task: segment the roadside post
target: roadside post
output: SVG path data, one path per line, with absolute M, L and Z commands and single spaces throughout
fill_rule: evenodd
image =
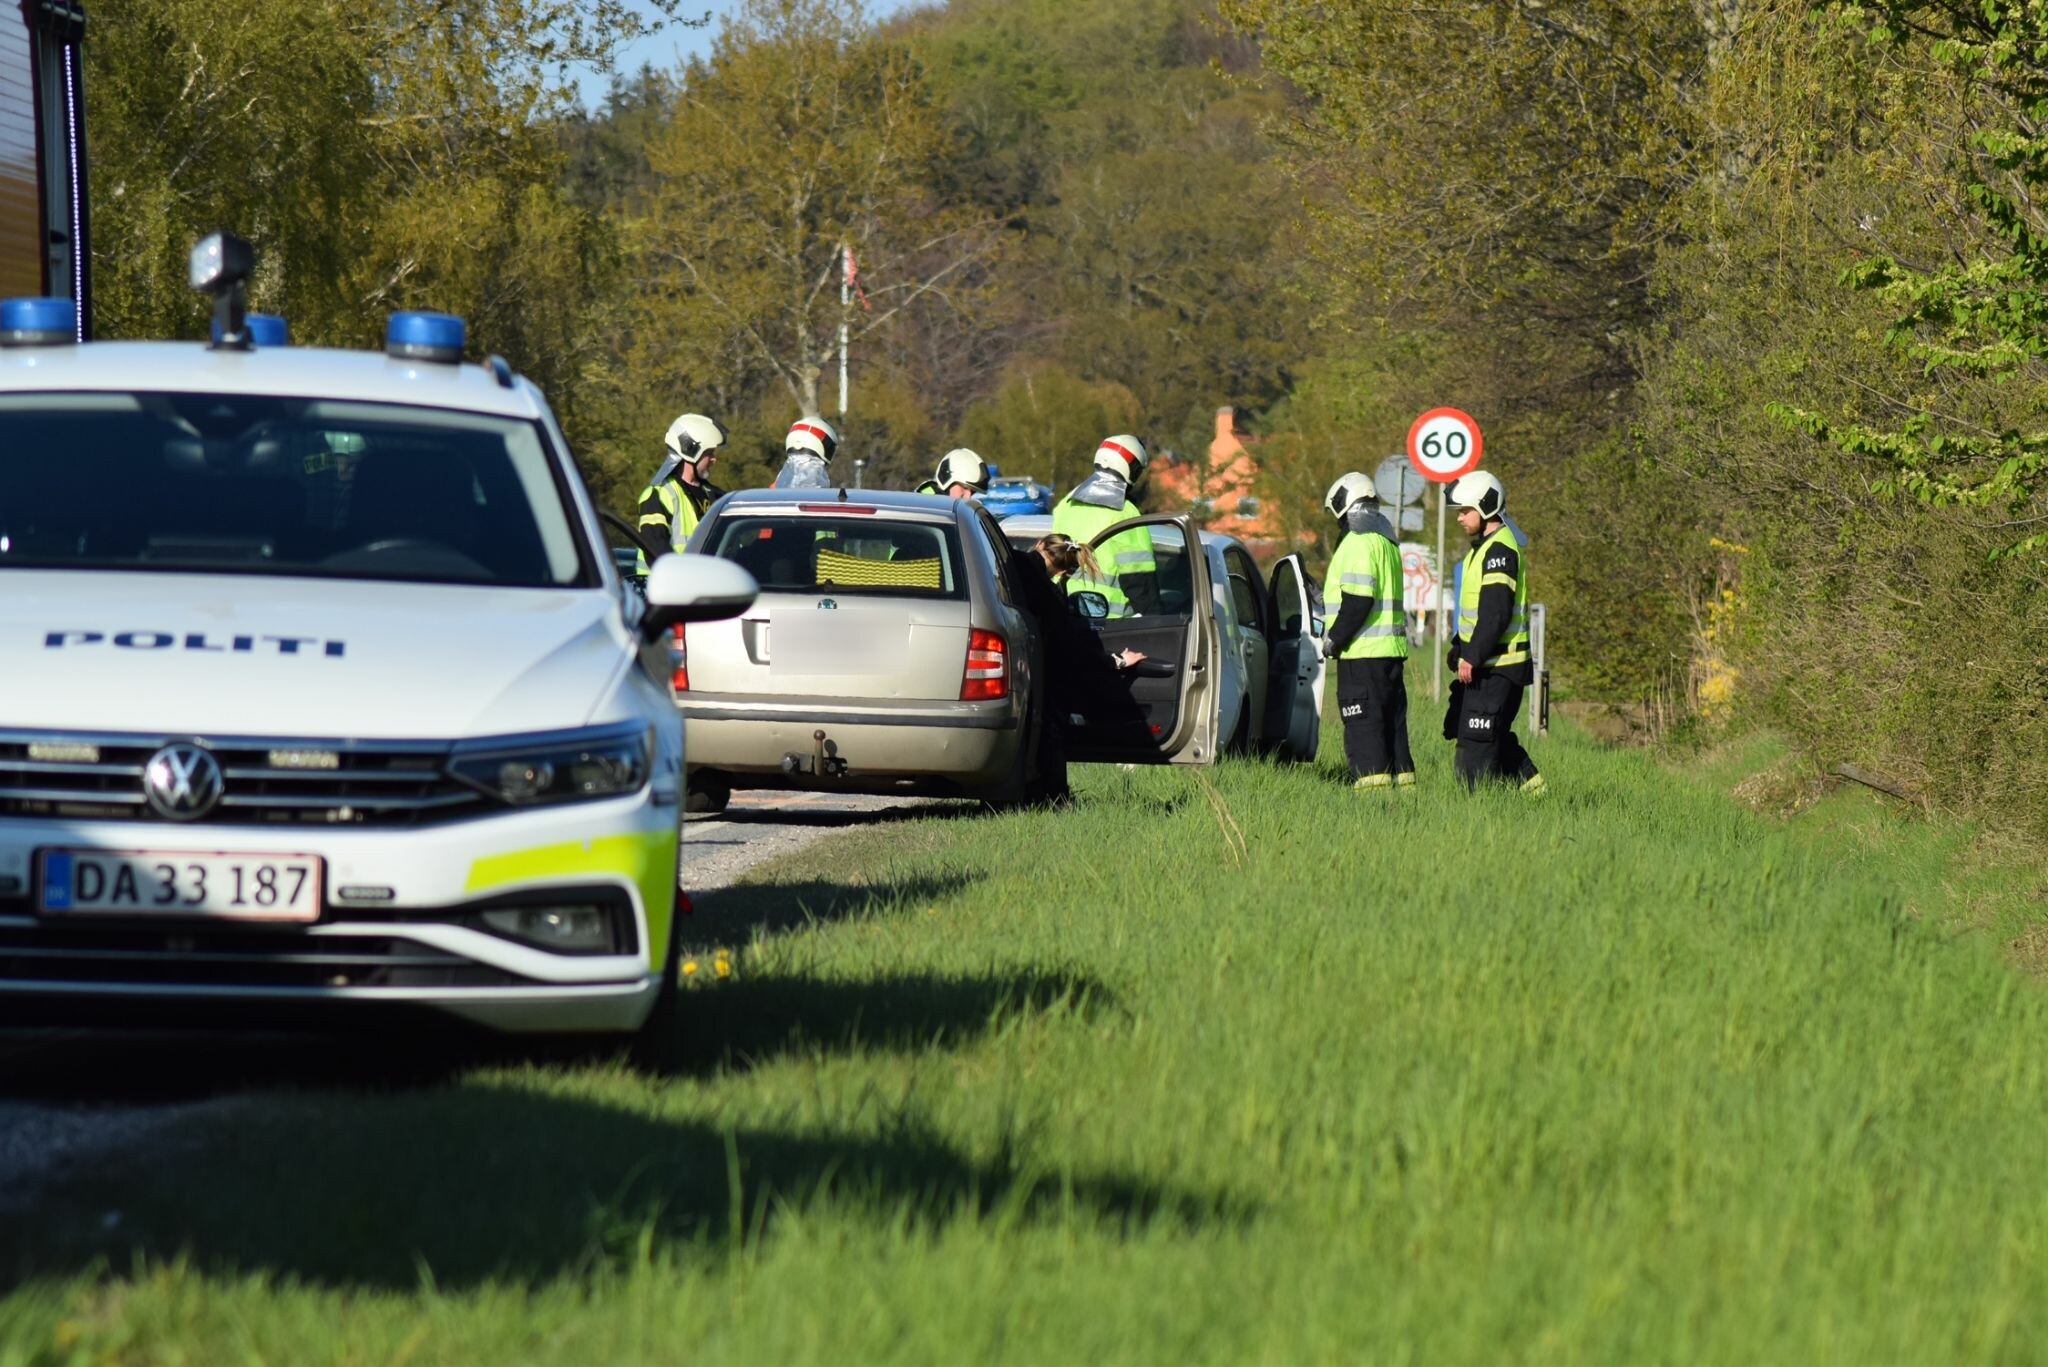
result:
M 1447 486 L 1479 466 L 1483 453 L 1483 437 L 1475 418 L 1454 407 L 1438 407 L 1422 413 L 1411 426 L 1405 450 L 1410 464 L 1424 479 L 1437 484 L 1437 559 L 1439 574 L 1436 608 L 1437 625 L 1431 698 L 1440 701 L 1443 695 L 1443 649 L 1447 634 L 1447 613 L 1442 596 L 1446 558 Z

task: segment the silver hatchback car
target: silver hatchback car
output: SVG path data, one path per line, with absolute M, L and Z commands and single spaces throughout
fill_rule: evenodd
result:
M 1013 582 L 1009 548 L 990 516 L 971 502 L 868 490 L 770 490 L 734 492 L 708 510 L 689 547 L 751 569 L 762 583 L 757 604 L 739 619 L 688 628 L 678 641 L 677 697 L 692 748 L 690 784 L 698 805 L 720 808 L 732 788 L 794 788 L 876 793 L 924 793 L 1018 802 L 1032 796 L 1043 701 L 1039 693 L 1042 651 L 1036 622 Z
M 688 549 L 735 561 L 761 585 L 755 606 L 737 620 L 690 626 L 679 638 L 676 698 L 686 724 L 693 805 L 717 809 L 736 787 L 970 796 L 1001 804 L 1040 796 L 1039 735 L 1053 698 L 1029 586 L 999 523 L 978 503 L 916 494 L 830 489 L 817 491 L 757 490 L 729 494 L 708 510 Z M 1098 668 L 1061 726 L 1068 760 L 1206 764 L 1215 757 L 1220 638 L 1213 615 L 1190 607 L 1211 598 L 1210 577 L 1193 525 L 1186 518 L 1150 515 L 1106 529 L 1103 538 L 1139 528 L 1151 539 L 1160 568 L 1160 610 L 1146 617 L 1082 622 L 1087 646 L 1077 646 L 1068 620 L 1062 654 L 1071 670 L 1132 647 L 1148 659 L 1128 675 Z M 1072 609 L 1059 591 L 1040 584 L 1060 610 Z

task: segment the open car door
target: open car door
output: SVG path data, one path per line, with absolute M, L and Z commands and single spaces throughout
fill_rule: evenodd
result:
M 1121 521 L 1104 530 L 1090 543 L 1106 574 L 1114 573 L 1118 556 L 1150 548 L 1153 571 L 1125 575 L 1118 583 L 1135 610 L 1132 614 L 1088 619 L 1101 656 L 1087 663 L 1088 676 L 1075 691 L 1083 700 L 1070 719 L 1068 750 L 1072 760 L 1099 762 L 1210 764 L 1216 759 L 1219 745 L 1217 707 L 1219 631 L 1212 609 L 1210 577 L 1204 551 L 1192 521 L 1186 517 L 1150 516 Z M 1128 648 L 1147 657 L 1135 670 L 1117 671 L 1109 660 Z
M 1266 701 L 1265 734 L 1275 752 L 1282 758 L 1311 762 L 1318 752 L 1327 666 L 1320 648 L 1324 625 L 1316 611 L 1309 578 L 1300 555 L 1287 555 L 1276 564 L 1269 580 L 1274 626 Z

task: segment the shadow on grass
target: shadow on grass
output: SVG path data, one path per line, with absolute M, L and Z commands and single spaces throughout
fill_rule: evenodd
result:
M 912 912 L 960 892 L 981 879 L 984 875 L 958 871 L 866 883 L 810 881 L 789 883 L 744 883 L 694 895 L 694 915 L 678 923 L 685 944 L 700 947 L 743 947 L 757 935 L 777 935 L 812 924 L 848 920 L 885 912 Z
M 731 807 L 720 813 L 700 819 L 738 826 L 779 826 L 830 829 L 850 827 L 871 827 L 915 821 L 959 821 L 985 819 L 991 814 L 980 802 L 954 799 L 904 799 L 914 805 L 878 809 L 791 806 L 785 807 Z M 685 825 L 685 840 L 689 840 L 689 826 Z
M 502 1278 L 530 1284 L 630 1263 L 646 1250 L 711 1260 L 775 1232 L 783 1217 L 814 1202 L 885 1228 L 937 1229 L 957 1220 L 1106 1222 L 1117 1229 L 1239 1222 L 1251 1211 L 1226 1197 L 1186 1194 L 1129 1175 L 1051 1172 L 1029 1160 L 1029 1136 L 999 1139 L 992 1152 L 969 1153 L 886 1106 L 851 1134 L 816 1124 L 738 1128 L 660 1115 L 664 1101 L 688 1096 L 619 1069 L 547 1074 L 462 1074 L 475 1065 L 518 1057 L 519 1044 L 465 1040 L 49 1036 L 17 1037 L 0 1095 L 70 1103 L 144 1105 L 233 1094 L 75 1149 L 69 1162 L 13 1193 L 0 1222 L 0 1292 L 25 1281 L 181 1256 L 222 1275 L 268 1274 L 328 1285 L 410 1290 L 427 1278 L 447 1290 Z M 693 1066 L 748 1068 L 782 1054 L 938 1047 L 970 1041 L 1019 1013 L 1101 1009 L 1108 995 L 1084 977 L 1033 973 L 984 977 L 898 976 L 875 981 L 744 980 L 685 997 Z
M 179 1258 L 217 1276 L 259 1275 L 342 1288 L 463 1290 L 491 1280 L 531 1286 L 661 1256 L 716 1262 L 775 1235 L 796 1212 L 825 1210 L 886 1230 L 936 1231 L 957 1222 L 1075 1222 L 1124 1232 L 1242 1222 L 1251 1211 L 1226 1197 L 1190 1195 L 1130 1176 L 1046 1171 L 1008 1145 L 972 1155 L 909 1119 L 885 1116 L 861 1133 L 809 1127 L 728 1129 L 697 1119 L 667 1119 L 634 1105 L 532 1091 L 518 1078 L 438 1091 L 367 1096 L 298 1095 L 181 1118 L 151 1138 L 72 1170 L 31 1208 L 0 1221 L 0 1293 L 24 1282 Z
M 685 1070 L 746 1070 L 788 1055 L 920 1050 L 962 1044 L 994 1029 L 1006 1016 L 1066 1011 L 1088 1019 L 1115 1004 L 1109 993 L 1094 981 L 1070 974 L 1030 972 L 1004 976 L 942 976 L 919 974 L 841 982 L 801 977 L 744 978 L 684 997 L 682 1062 Z

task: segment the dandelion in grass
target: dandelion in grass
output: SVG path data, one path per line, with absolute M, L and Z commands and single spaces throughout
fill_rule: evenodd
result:
M 685 978 L 694 978 L 699 972 L 699 963 L 694 959 L 688 959 L 683 962 L 681 971 Z

